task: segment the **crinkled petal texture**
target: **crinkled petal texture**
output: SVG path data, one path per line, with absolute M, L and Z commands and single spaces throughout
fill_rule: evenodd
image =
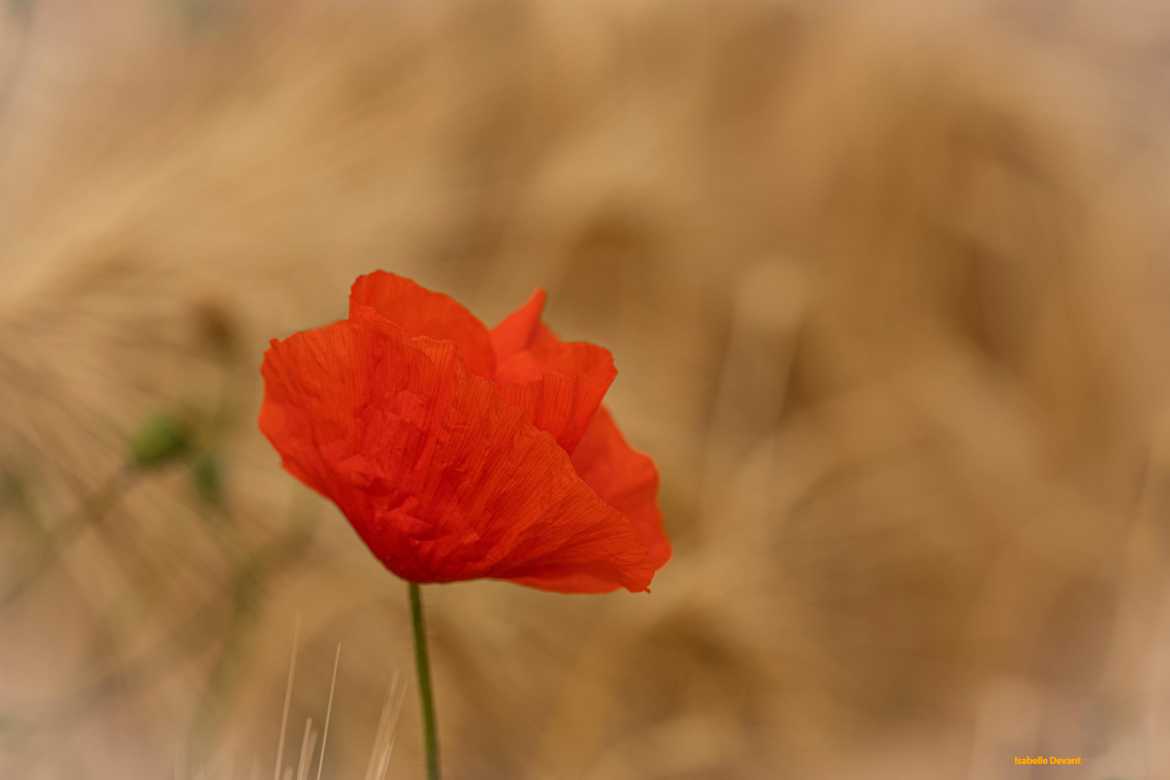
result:
M 566 451 L 572 452 L 577 446 L 598 409 L 605 394 L 616 375 L 612 357 L 606 349 L 587 343 L 563 343 L 540 321 L 546 297 L 544 290 L 537 290 L 526 304 L 503 321 L 492 331 L 491 338 L 496 354 L 498 369 L 496 379 L 508 401 L 529 409 L 535 426 L 552 434 Z
M 562 374 L 589 388 L 597 388 L 596 402 L 588 391 L 579 395 L 578 412 L 584 423 L 579 435 L 563 436 L 558 439 L 572 455 L 572 463 L 579 476 L 608 504 L 626 517 L 644 545 L 648 562 L 655 572 L 669 561 L 672 551 L 662 525 L 662 518 L 657 499 L 659 480 L 657 469 L 652 459 L 629 446 L 607 410 L 599 402 L 616 374 L 609 353 L 591 345 L 561 342 L 541 320 L 546 294 L 538 289 L 525 304 L 502 321 L 491 333 L 500 369 L 500 381 L 506 385 L 516 375 L 509 372 L 510 367 L 524 364 L 533 375 L 543 373 L 547 385 L 550 376 Z M 582 592 L 603 592 L 613 588 L 583 571 L 559 578 L 525 579 L 523 583 L 549 589 Z M 590 347 L 605 353 L 606 372 L 572 371 L 572 362 L 565 357 L 579 347 Z
M 358 308 L 371 308 L 412 336 L 421 336 L 452 342 L 467 369 L 474 374 L 487 378 L 494 377 L 496 366 L 495 354 L 490 334 L 481 321 L 455 300 L 445 295 L 427 290 L 411 280 L 381 270 L 357 278 L 351 289 L 349 305 L 351 319 Z
M 671 547 L 662 527 L 662 518 L 657 499 L 659 476 L 654 463 L 649 457 L 632 449 L 621 434 L 607 409 L 602 407 L 595 416 L 572 457 L 572 463 L 579 476 L 605 503 L 625 516 L 645 549 L 645 561 L 653 572 L 668 563 L 672 553 Z M 580 570 L 569 573 L 518 578 L 518 582 L 550 590 L 570 592 L 606 592 L 614 589 L 613 585 L 589 571 Z
M 491 333 L 457 303 L 390 274 L 372 274 L 355 283 L 348 320 L 273 342 L 264 359 L 265 397 L 259 424 L 292 474 L 336 503 L 375 555 L 397 575 L 414 582 L 442 582 L 484 577 L 501 578 L 544 589 L 571 593 L 647 590 L 654 573 L 671 556 L 656 502 L 658 476 L 652 460 L 630 449 L 600 401 L 615 373 L 608 352 L 592 345 L 561 343 L 539 323 L 543 294 Z M 508 327 L 519 315 L 530 321 Z M 501 350 L 500 333 L 512 341 Z

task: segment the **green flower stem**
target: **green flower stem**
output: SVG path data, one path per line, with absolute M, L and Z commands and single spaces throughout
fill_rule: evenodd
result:
M 427 771 L 427 780 L 440 780 L 440 775 L 437 730 L 424 618 L 419 585 L 413 582 L 408 584 L 411 608 L 415 656 L 419 692 L 422 714 Z

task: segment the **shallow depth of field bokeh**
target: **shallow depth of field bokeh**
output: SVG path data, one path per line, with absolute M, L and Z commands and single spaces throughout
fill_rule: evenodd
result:
M 338 644 L 341 650 L 323 777 L 362 777 L 394 739 L 387 778 L 422 776 L 405 586 L 378 565 L 335 509 L 287 476 L 256 428 L 260 356 L 269 338 L 343 317 L 349 282 L 378 266 L 454 295 L 492 324 L 542 285 L 551 293 L 546 319 L 564 336 L 608 345 L 620 370 L 608 401 L 633 443 L 656 457 L 675 556 L 646 596 L 562 597 L 495 582 L 427 587 L 443 752 L 449 778 L 885 778 L 1170 778 L 1170 616 L 1166 572 L 1170 514 L 1170 109 L 1170 15 L 1153 3 L 846 3 L 701 0 L 298 2 L 10 0 L 0 19 L 0 777 L 35 778 L 270 777 L 293 648 L 297 653 L 283 763 L 295 767 L 308 717 L 321 730 Z M 160 413 L 190 422 L 199 435 L 188 457 L 152 472 L 123 474 L 129 439 Z M 1014 755 L 1083 756 L 1081 768 L 1015 768 Z

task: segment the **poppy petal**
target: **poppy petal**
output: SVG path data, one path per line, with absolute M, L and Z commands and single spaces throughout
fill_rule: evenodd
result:
M 505 401 L 493 383 L 467 372 L 455 342 L 407 335 L 393 325 L 374 327 L 365 322 L 377 315 L 359 308 L 356 318 L 273 342 L 264 359 L 265 397 L 259 424 L 292 474 L 336 503 L 375 555 L 396 574 L 413 582 L 439 582 L 491 576 L 566 592 L 587 592 L 624 587 L 632 591 L 646 590 L 654 571 L 643 536 L 626 515 L 604 501 L 578 475 L 567 453 L 547 434 L 529 424 L 524 410 Z
M 491 332 L 491 338 L 497 361 L 502 363 L 517 353 L 527 349 L 533 342 L 538 330 L 542 327 L 541 317 L 548 294 L 542 289 L 537 288 L 527 302 L 500 322 Z
M 533 424 L 553 435 L 567 452 L 572 453 L 617 374 L 609 350 L 588 343 L 562 342 L 540 320 L 546 298 L 545 291 L 538 289 L 525 304 L 492 329 L 492 341 L 495 348 L 498 366 L 496 380 L 507 400 L 529 410 Z
M 490 378 L 494 375 L 496 364 L 491 335 L 484 324 L 463 306 L 448 296 L 428 290 L 409 279 L 383 271 L 376 271 L 360 277 L 353 284 L 350 294 L 350 316 L 358 307 L 368 306 L 410 334 L 452 342 L 468 370 L 477 375 Z
M 650 561 L 656 570 L 666 564 L 672 553 L 669 541 L 663 529 L 661 511 L 658 504 L 659 476 L 656 465 L 650 457 L 630 447 L 607 409 L 603 406 L 596 413 L 572 457 L 574 467 L 583 480 L 608 504 L 624 514 L 630 519 L 647 549 Z
M 551 434 L 566 452 L 574 451 L 617 373 L 610 353 L 603 348 L 588 343 L 557 343 L 552 345 L 517 353 L 502 364 L 497 374 L 497 382 L 505 398 L 529 411 L 533 425 Z

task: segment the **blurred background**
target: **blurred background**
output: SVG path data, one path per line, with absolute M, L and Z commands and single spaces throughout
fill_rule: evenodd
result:
M 1169 14 L 1156 2 L 784 2 L 780 0 L 480 0 L 368 2 L 6 0 L 0 13 L 0 770 L 3 778 L 314 777 L 325 719 L 329 724 L 322 778 L 421 777 L 420 742 L 404 584 L 382 569 L 333 507 L 288 477 L 257 429 L 260 356 L 269 339 L 342 317 L 353 277 L 383 267 L 455 296 L 491 325 L 542 285 L 551 293 L 546 318 L 564 336 L 608 345 L 621 372 L 608 401 L 631 441 L 657 459 L 674 558 L 646 596 L 563 597 L 489 581 L 426 588 L 447 778 L 1035 778 L 1170 779 L 1170 605 L 1165 574 L 1170 513 L 1170 219 Z M 1014 756 L 1082 756 L 1080 767 L 1016 767 Z

